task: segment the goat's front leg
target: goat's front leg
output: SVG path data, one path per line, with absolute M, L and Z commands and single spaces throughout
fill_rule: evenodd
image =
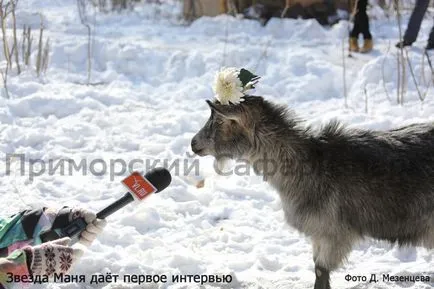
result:
M 316 277 L 315 282 L 314 289 L 330 289 L 330 271 L 322 266 L 317 262 L 319 253 L 321 248 L 321 245 L 318 239 L 313 239 L 312 245 L 313 247 L 313 260 L 315 264 L 315 275 Z
M 331 289 L 330 282 L 330 272 L 335 269 L 340 265 L 343 260 L 351 250 L 352 246 L 352 241 L 349 237 L 348 239 L 342 238 L 340 241 L 335 238 L 312 238 L 313 246 L 313 257 L 315 265 L 315 274 L 316 278 L 315 282 L 314 289 Z
M 315 275 L 316 277 L 315 282 L 314 289 L 331 289 L 330 284 L 330 271 L 327 269 L 323 267 L 316 264 L 315 265 Z

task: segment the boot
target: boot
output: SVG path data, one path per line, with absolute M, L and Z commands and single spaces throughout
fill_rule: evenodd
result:
M 395 48 L 400 48 L 400 49 L 405 47 L 407 46 L 411 46 L 412 44 L 413 43 L 405 40 L 398 42 L 395 46 L 397 47 Z
M 349 40 L 349 50 L 352 52 L 358 52 L 359 50 L 358 43 L 358 39 L 354 37 L 350 37 Z
M 426 47 L 424 48 L 427 50 L 433 50 L 434 48 L 434 43 L 429 41 Z
M 366 53 L 370 52 L 373 48 L 373 40 L 371 39 L 364 39 L 364 44 L 362 48 L 360 50 L 361 53 Z

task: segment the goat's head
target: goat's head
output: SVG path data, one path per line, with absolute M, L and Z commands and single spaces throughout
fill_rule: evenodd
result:
M 261 97 L 251 96 L 247 96 L 244 101 L 239 104 L 223 105 L 216 101 L 213 102 L 206 100 L 211 110 L 211 115 L 205 125 L 192 139 L 191 144 L 193 152 L 200 156 L 211 155 L 217 158 L 224 157 L 235 159 L 247 156 L 251 150 L 255 148 L 255 132 L 258 125 L 263 117 L 264 99 Z

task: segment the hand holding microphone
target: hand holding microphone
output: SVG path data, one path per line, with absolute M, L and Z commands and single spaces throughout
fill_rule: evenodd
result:
M 55 274 L 66 274 L 71 270 L 73 266 L 84 253 L 80 247 L 70 247 L 71 238 L 67 237 L 48 242 L 33 247 L 29 246 L 22 248 L 26 253 L 28 270 L 32 276 L 43 275 L 51 276 Z M 95 213 L 82 208 L 71 209 L 67 220 L 72 223 L 76 220 L 82 218 L 87 224 L 86 228 L 81 233 L 78 239 L 79 243 L 87 247 L 89 247 L 96 238 L 103 230 L 107 222 L 103 219 L 97 219 Z
M 27 210 L 18 214 L 19 220 L 12 219 L 16 222 L 23 222 L 23 235 L 30 227 L 41 239 L 35 238 L 33 246 L 21 244 L 14 244 L 9 247 L 18 248 L 6 258 L 0 258 L 0 280 L 4 276 L 4 272 L 12 273 L 18 275 L 28 275 L 39 276 L 44 275 L 50 277 L 56 274 L 67 274 L 83 254 L 83 248 L 71 245 L 78 241 L 88 247 L 102 231 L 106 223 L 105 218 L 135 200 L 142 200 L 152 194 L 164 190 L 171 182 L 170 174 L 164 167 L 148 172 L 144 177 L 137 173 L 134 173 L 122 181 L 129 191 L 125 195 L 96 214 L 85 209 L 73 209 L 65 207 L 57 211 L 46 207 L 39 210 Z M 49 222 L 51 226 L 50 230 L 41 232 L 38 226 L 42 217 L 42 224 Z M 15 229 L 8 238 L 15 240 Z M 3 288 L 1 281 L 0 288 Z
M 167 188 L 171 181 L 171 176 L 169 171 L 164 168 L 156 168 L 146 173 L 144 177 L 136 172 L 132 173 L 129 177 L 125 178 L 122 182 L 129 190 L 123 197 L 108 206 L 96 214 L 83 210 L 72 211 L 71 214 L 70 224 L 64 228 L 51 230 L 40 235 L 42 242 L 47 242 L 66 237 L 71 237 L 71 245 L 78 241 L 89 246 L 96 237 L 103 229 L 106 223 L 105 218 L 127 205 L 135 200 L 141 201 L 153 193 L 157 193 Z
M 107 223 L 106 219 L 101 219 L 97 218 L 95 213 L 82 208 L 77 209 L 73 209 L 69 216 L 69 222 L 72 223 L 77 219 L 82 218 L 87 224 L 84 230 L 80 234 L 78 242 L 83 245 L 89 247 L 96 238 L 103 230 Z

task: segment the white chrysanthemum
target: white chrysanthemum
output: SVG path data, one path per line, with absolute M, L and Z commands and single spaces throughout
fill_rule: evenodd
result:
M 217 73 L 214 82 L 213 89 L 215 93 L 217 98 L 221 104 L 227 105 L 229 102 L 235 104 L 239 103 L 244 95 L 242 92 L 243 90 L 242 82 L 238 77 L 239 73 L 238 69 L 231 67 L 229 68 L 224 68 Z

